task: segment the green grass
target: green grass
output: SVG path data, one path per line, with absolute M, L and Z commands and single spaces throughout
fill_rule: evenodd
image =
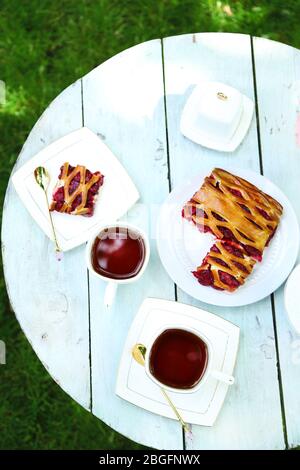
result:
M 158 0 L 98 0 L 0 0 L 0 79 L 6 82 L 7 101 L 0 108 L 0 188 L 1 208 L 10 171 L 31 128 L 48 103 L 64 88 L 103 61 L 129 46 L 154 38 L 191 32 L 212 31 L 223 31 L 249 33 L 281 41 L 299 47 L 300 43 L 300 31 L 299 27 L 300 1 L 232 1 Z M 119 435 L 74 403 L 51 379 L 33 352 L 9 307 L 3 277 L 0 277 L 0 338 L 7 343 L 7 366 L 0 366 L 0 449 L 64 449 L 130 449 L 138 446 Z

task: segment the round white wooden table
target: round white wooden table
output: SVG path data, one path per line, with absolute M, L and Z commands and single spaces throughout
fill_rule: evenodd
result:
M 113 309 L 109 313 L 102 308 L 104 285 L 98 278 L 88 276 L 84 256 L 84 245 L 67 253 L 59 264 L 53 254 L 53 245 L 27 213 L 10 182 L 6 195 L 3 220 L 3 254 L 5 274 L 10 301 L 22 328 L 36 353 L 56 382 L 77 402 L 119 432 L 136 441 L 155 448 L 179 449 L 278 449 L 300 445 L 300 341 L 289 325 L 283 308 L 283 289 L 256 304 L 241 308 L 225 308 L 209 306 L 193 300 L 173 284 L 161 265 L 153 238 L 151 262 L 143 278 L 136 284 L 120 288 Z M 300 100 L 300 53 L 291 47 L 264 39 L 235 34 L 208 33 L 184 35 L 146 42 L 121 53 L 101 65 L 66 89 L 50 105 L 33 128 L 16 163 L 15 170 L 42 148 L 71 131 L 85 125 L 98 134 L 119 158 L 136 184 L 141 194 L 141 203 L 162 204 L 170 189 L 204 168 L 229 164 L 262 172 L 285 192 L 300 218 L 300 116 L 298 112 Z M 173 299 L 202 307 L 236 323 L 241 329 L 241 342 L 235 371 L 236 383 L 229 391 L 216 423 L 212 428 L 193 426 L 194 441 L 186 439 L 178 422 L 145 411 L 117 397 L 114 392 L 119 359 L 127 332 L 142 300 L 148 296 Z M 179 131 L 179 121 L 183 107 L 193 85 L 201 79 L 217 80 L 236 87 L 256 102 L 256 114 L 245 140 L 235 153 L 227 154 L 205 149 L 184 138 Z M 139 217 L 138 209 L 131 211 L 131 222 Z

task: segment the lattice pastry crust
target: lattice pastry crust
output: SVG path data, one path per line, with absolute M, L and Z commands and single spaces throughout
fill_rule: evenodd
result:
M 58 182 L 53 191 L 53 199 L 50 206 L 50 210 L 75 215 L 80 215 L 89 216 L 93 215 L 95 202 L 99 191 L 100 186 L 102 186 L 104 177 L 99 171 L 92 173 L 84 166 L 78 164 L 75 168 L 67 162 L 61 167 Z
M 246 279 L 252 271 L 256 261 L 252 258 L 248 256 L 244 249 L 228 242 L 217 240 L 204 259 L 201 265 L 193 273 L 194 275 L 202 285 L 209 285 L 217 289 L 222 290 L 234 291 L 247 280 Z
M 268 245 L 276 230 L 283 210 L 282 206 L 273 198 L 260 190 L 249 182 L 222 169 L 214 169 L 209 177 L 206 177 L 202 186 L 185 205 L 183 209 L 183 217 L 193 222 L 201 232 L 210 232 L 216 237 L 217 241 L 205 258 L 202 264 L 194 274 L 202 285 L 210 285 L 218 289 L 234 290 L 242 284 L 251 272 L 256 261 L 261 261 L 264 248 Z M 231 245 L 231 251 L 239 250 L 238 260 L 228 250 Z M 225 248 L 221 241 L 226 241 Z

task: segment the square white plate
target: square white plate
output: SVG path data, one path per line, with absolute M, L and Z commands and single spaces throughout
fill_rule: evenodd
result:
M 48 190 L 49 201 L 51 201 L 53 189 L 57 182 L 61 165 L 67 162 L 74 166 L 78 164 L 83 165 L 93 172 L 100 171 L 104 176 L 104 183 L 99 192 L 95 207 L 94 215 L 90 217 L 77 216 L 52 212 L 54 225 L 57 233 L 59 245 L 63 251 L 69 250 L 87 241 L 92 232 L 96 231 L 104 222 L 113 222 L 124 215 L 139 198 L 139 194 L 134 184 L 121 164 L 104 142 L 87 128 L 85 127 L 71 133 L 56 141 L 42 150 L 23 166 L 13 175 L 12 180 L 16 190 L 23 203 L 31 215 L 49 238 L 53 240 L 46 200 L 42 190 L 36 183 L 34 177 L 34 169 L 38 166 L 43 166 L 48 170 L 50 177 L 50 184 Z
M 217 316 L 197 308 L 176 302 L 151 298 L 147 298 L 142 304 L 130 328 L 120 362 L 115 394 L 126 400 L 149 411 L 169 418 L 176 419 L 175 415 L 165 399 L 160 389 L 147 375 L 144 368 L 133 360 L 131 353 L 132 348 L 137 342 L 146 345 L 154 334 L 165 326 L 171 328 L 173 323 L 177 327 L 191 327 L 210 340 L 212 344 L 212 368 L 230 375 L 233 373 L 239 342 L 239 328 L 233 324 Z M 208 426 L 213 425 L 221 409 L 229 386 L 218 381 L 210 375 L 197 392 L 186 394 L 168 392 L 175 405 L 181 413 L 184 420 L 189 423 Z

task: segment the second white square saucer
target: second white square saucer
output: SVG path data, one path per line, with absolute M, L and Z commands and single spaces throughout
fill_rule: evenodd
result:
M 233 152 L 243 140 L 251 123 L 254 109 L 254 102 L 234 88 L 219 82 L 202 82 L 195 87 L 188 99 L 183 110 L 180 125 L 180 129 L 183 135 L 196 143 L 208 148 L 220 151 Z
M 144 409 L 172 419 L 176 419 L 172 410 L 166 401 L 160 389 L 148 376 L 142 366 L 135 362 L 131 355 L 132 347 L 137 343 L 143 343 L 146 347 L 148 342 L 157 329 L 174 324 L 178 327 L 190 327 L 209 338 L 213 346 L 213 368 L 229 375 L 233 373 L 239 342 L 239 328 L 233 324 L 213 314 L 197 308 L 176 302 L 151 298 L 147 298 L 142 304 L 130 328 L 120 362 L 116 388 L 116 394 L 122 398 Z M 168 392 L 172 400 L 186 422 L 201 425 L 212 426 L 216 420 L 224 401 L 229 386 L 224 383 L 220 382 L 211 376 L 205 382 L 201 388 L 193 393 L 185 394 Z

